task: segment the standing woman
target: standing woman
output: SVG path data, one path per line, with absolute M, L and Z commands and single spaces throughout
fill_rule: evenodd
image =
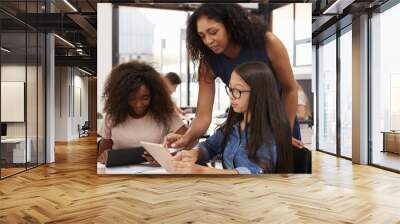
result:
M 292 145 L 302 149 L 299 125 L 295 116 L 297 105 L 297 83 L 294 78 L 287 51 L 282 43 L 275 35 L 268 31 L 263 23 L 250 17 L 250 14 L 237 4 L 202 4 L 190 17 L 188 21 L 187 34 L 187 47 L 193 61 L 199 64 L 198 78 L 199 82 L 199 91 L 197 109 L 197 115 L 188 131 L 182 136 L 172 134 L 167 136 L 166 143 L 174 147 L 185 147 L 205 133 L 211 122 L 213 105 L 215 94 L 215 78 L 219 77 L 227 85 L 229 82 L 233 69 L 238 65 L 250 61 L 261 61 L 271 66 L 278 84 L 285 110 L 289 119 L 291 129 L 293 130 Z

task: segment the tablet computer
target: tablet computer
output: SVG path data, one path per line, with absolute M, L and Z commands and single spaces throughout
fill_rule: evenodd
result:
M 107 160 L 105 166 L 108 167 L 139 164 L 147 161 L 144 157 L 143 159 L 143 154 L 145 150 L 143 147 L 132 147 L 134 148 L 115 149 L 109 150 L 108 153 Z
M 154 143 L 146 142 L 141 141 L 140 143 L 151 156 L 168 172 L 172 169 L 170 169 L 171 164 L 172 156 L 167 148 L 164 148 L 163 145 Z

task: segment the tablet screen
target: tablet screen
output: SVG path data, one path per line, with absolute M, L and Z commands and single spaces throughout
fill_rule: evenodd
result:
M 170 169 L 170 163 L 172 159 L 172 157 L 168 150 L 169 149 L 164 148 L 161 144 L 146 142 L 141 141 L 140 143 L 152 156 L 165 170 L 169 171 Z
M 144 150 L 146 150 L 142 147 L 133 147 L 135 148 L 114 149 L 108 151 L 108 155 L 106 164 L 106 167 L 122 166 L 126 165 L 130 165 L 139 164 L 145 162 L 146 162 L 146 160 L 143 156 Z

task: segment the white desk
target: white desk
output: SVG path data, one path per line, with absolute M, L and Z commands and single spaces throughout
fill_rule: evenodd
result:
M 146 164 L 142 165 L 134 165 L 120 166 L 108 168 L 106 168 L 104 164 L 98 163 L 97 164 L 97 174 L 169 174 L 164 168 L 160 167 L 153 167 Z M 214 133 L 217 126 L 222 124 L 226 119 L 227 118 L 218 118 L 214 117 L 211 124 L 206 133 L 206 134 L 211 135 Z M 218 162 L 216 164 L 216 168 L 221 169 L 223 169 L 221 164 L 222 163 Z M 188 116 L 190 120 L 191 119 L 195 117 L 195 114 L 191 114 Z M 210 166 L 210 163 L 207 164 Z
M 12 150 L 12 163 L 20 163 L 31 162 L 31 150 L 32 142 L 30 138 L 26 139 L 27 140 L 25 143 L 25 139 L 26 138 L 8 138 L 4 139 L 1 139 L 2 149 L 3 153 L 4 152 L 8 150 Z M 14 147 L 10 149 L 9 147 Z M 27 145 L 27 147 L 24 146 Z
M 150 166 L 147 164 L 131 165 L 114 167 L 106 168 L 105 165 L 98 162 L 97 165 L 97 174 L 169 174 L 164 168 L 160 167 L 156 167 Z M 215 168 L 219 169 L 223 169 L 222 163 L 218 161 L 217 161 L 215 165 Z M 211 167 L 211 163 L 208 163 L 208 166 Z
M 121 166 L 107 168 L 104 164 L 98 163 L 97 164 L 97 174 L 168 174 L 168 173 L 164 168 L 151 166 L 147 164 L 144 164 Z

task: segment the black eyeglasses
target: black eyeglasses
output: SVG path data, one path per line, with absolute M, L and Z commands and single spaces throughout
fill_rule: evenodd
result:
M 241 90 L 233 88 L 228 87 L 230 86 L 225 86 L 225 89 L 227 94 L 232 96 L 233 98 L 238 99 L 241 97 L 242 93 L 247 92 L 251 92 L 251 90 Z

